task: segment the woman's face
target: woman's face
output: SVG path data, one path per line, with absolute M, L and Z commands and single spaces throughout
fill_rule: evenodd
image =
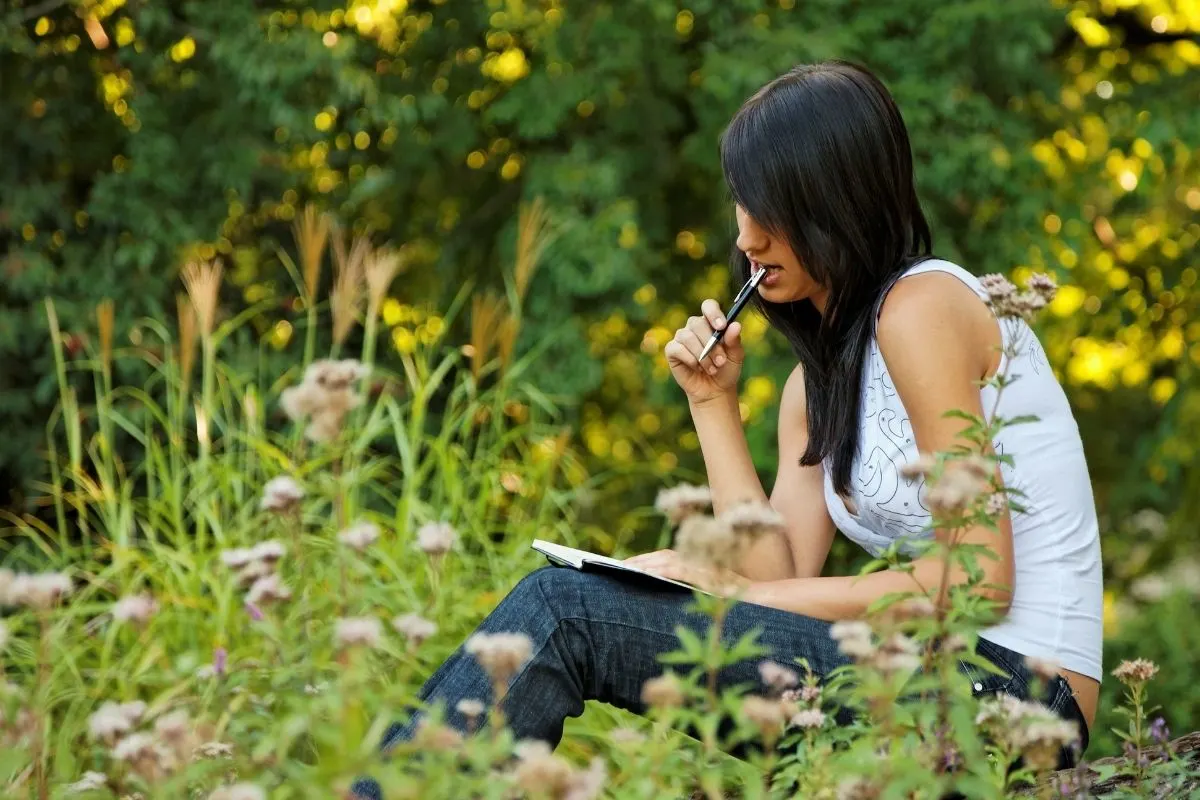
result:
M 819 310 L 823 309 L 827 290 L 819 285 L 805 270 L 791 247 L 784 241 L 773 235 L 751 218 L 739 204 L 735 206 L 738 231 L 736 245 L 751 261 L 752 274 L 762 267 L 768 269 L 768 273 L 759 284 L 757 290 L 763 298 L 771 302 L 783 303 L 810 298 Z

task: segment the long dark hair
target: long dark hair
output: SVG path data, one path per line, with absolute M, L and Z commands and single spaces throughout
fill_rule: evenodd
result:
M 883 294 L 908 266 L 932 255 L 931 234 L 915 191 L 910 143 L 900 112 L 885 86 L 866 68 L 840 59 L 798 66 L 763 87 L 740 107 L 721 138 L 722 168 L 733 198 L 754 221 L 790 245 L 806 271 L 829 292 L 824 316 L 807 299 L 785 303 L 767 302 L 756 292 L 752 301 L 773 327 L 784 334 L 802 365 L 807 399 L 808 446 L 799 463 L 813 466 L 832 454 L 832 482 L 838 493 L 849 494 L 851 469 L 859 443 L 858 421 L 864 360 L 874 329 L 874 317 Z M 749 260 L 735 245 L 731 264 L 738 287 L 749 278 Z

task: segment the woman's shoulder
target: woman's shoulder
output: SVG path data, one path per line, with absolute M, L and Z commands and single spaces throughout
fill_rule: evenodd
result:
M 881 354 L 888 363 L 907 359 L 914 352 L 924 352 L 922 360 L 954 357 L 965 358 L 980 365 L 982 377 L 992 364 L 1001 342 L 1001 332 L 995 317 L 972 285 L 953 272 L 940 269 L 930 269 L 903 275 L 883 297 L 876 325 L 876 338 Z

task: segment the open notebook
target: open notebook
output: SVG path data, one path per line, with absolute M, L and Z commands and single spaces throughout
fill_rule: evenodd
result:
M 636 574 L 655 580 L 664 582 L 693 591 L 708 593 L 689 584 L 653 574 L 626 564 L 620 560 L 557 544 L 538 539 L 532 543 L 532 547 L 546 556 L 551 562 L 581 570 L 593 569 L 622 571 Z

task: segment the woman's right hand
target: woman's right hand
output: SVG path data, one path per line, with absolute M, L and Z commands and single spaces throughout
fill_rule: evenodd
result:
M 713 333 L 727 324 L 717 300 L 707 298 L 701 305 L 701 316 L 690 317 L 684 327 L 676 331 L 674 338 L 665 345 L 664 350 L 672 375 L 693 404 L 700 404 L 725 395 L 736 396 L 738 381 L 745 356 L 740 338 L 741 322 L 735 322 L 730 325 L 723 338 L 709 353 L 702 364 L 697 358 Z

